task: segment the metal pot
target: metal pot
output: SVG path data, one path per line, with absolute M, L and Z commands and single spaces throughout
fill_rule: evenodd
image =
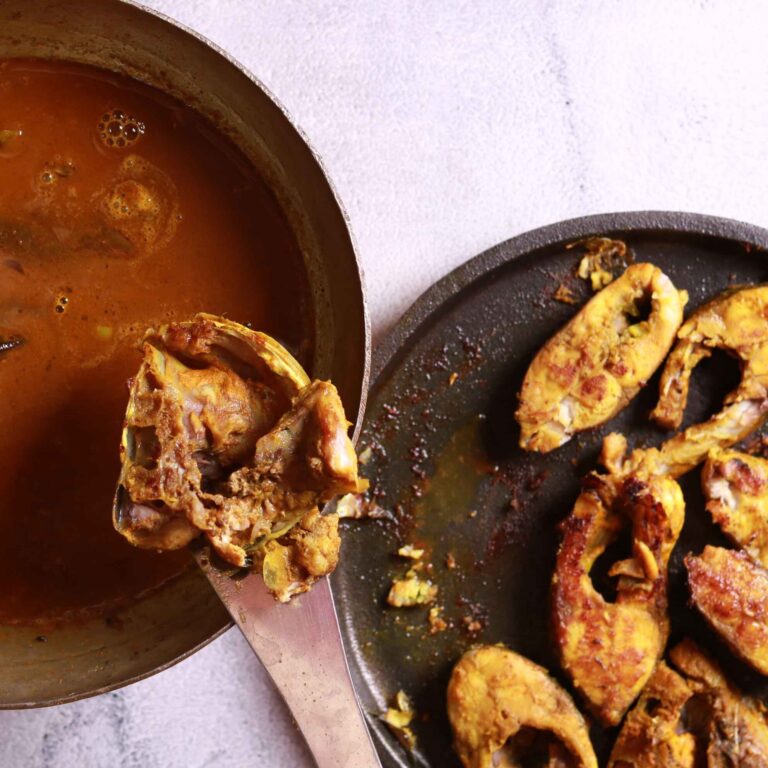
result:
M 345 214 L 315 154 L 279 104 L 258 81 L 224 53 L 200 37 L 139 6 L 116 0 L 0 0 L 0 58 L 29 57 L 74 61 L 125 74 L 160 89 L 186 103 L 210 120 L 241 149 L 262 175 L 282 207 L 302 249 L 314 306 L 316 349 L 312 375 L 335 381 L 357 435 L 364 408 L 370 356 L 370 333 L 363 292 L 362 278 Z M 122 612 L 118 622 L 101 619 L 57 629 L 41 639 L 36 628 L 0 627 L 0 708 L 20 708 L 56 704 L 104 692 L 140 679 L 182 660 L 230 627 L 228 615 L 203 576 L 192 570 Z

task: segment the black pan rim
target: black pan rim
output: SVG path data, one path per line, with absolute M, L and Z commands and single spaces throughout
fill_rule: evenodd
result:
M 644 230 L 706 236 L 748 242 L 758 247 L 768 249 L 768 229 L 739 220 L 699 213 L 679 211 L 643 210 L 595 214 L 572 218 L 533 229 L 507 239 L 471 258 L 448 273 L 424 291 L 403 314 L 393 327 L 373 349 L 368 396 L 376 389 L 382 372 L 417 330 L 444 302 L 476 280 L 509 262 L 527 253 L 562 241 L 575 240 L 591 235 L 620 231 L 627 232 Z

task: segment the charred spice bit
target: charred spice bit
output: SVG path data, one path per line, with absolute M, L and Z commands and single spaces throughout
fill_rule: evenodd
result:
M 421 387 L 417 387 L 408 392 L 408 401 L 411 405 L 415 405 L 421 403 L 428 394 L 427 390 Z
M 387 725 L 404 748 L 410 751 L 413 750 L 416 744 L 416 738 L 410 726 L 415 714 L 411 699 L 401 690 L 396 694 L 393 706 L 388 708 L 381 718 Z
M 553 299 L 564 304 L 574 305 L 578 303 L 578 301 L 574 293 L 569 287 L 562 283 L 561 283 L 553 294 Z
M 484 625 L 478 620 L 467 616 L 462 618 L 462 623 L 467 634 L 473 638 L 477 637 L 484 628 Z
M 504 552 L 508 547 L 515 544 L 519 544 L 526 539 L 524 531 L 525 524 L 525 520 L 516 515 L 507 515 L 497 525 L 490 537 L 487 544 L 486 551 L 486 557 L 489 559 L 494 559 Z
M 387 404 L 383 404 L 382 408 L 386 415 L 386 420 L 393 421 L 399 418 L 400 412 L 398 408 L 394 406 Z
M 434 606 L 429 609 L 428 615 L 429 633 L 432 635 L 445 631 L 448 627 L 448 623 L 442 618 L 443 608 L 442 606 Z
M 545 469 L 530 478 L 526 483 L 526 490 L 533 492 L 537 491 L 547 479 L 549 475 L 549 471 Z
M 423 436 L 417 439 L 417 444 L 409 449 L 409 455 L 414 462 L 422 462 L 428 459 L 428 453 L 425 447 L 426 442 Z
M 457 607 L 468 609 L 466 613 L 461 620 L 461 626 L 463 630 L 470 638 L 474 639 L 486 628 L 488 621 L 488 614 L 487 609 L 477 603 L 473 603 L 460 595 L 456 600 Z
M 597 292 L 614 280 L 614 271 L 622 271 L 633 262 L 633 255 L 624 242 L 603 237 L 591 237 L 567 245 L 566 249 L 570 249 L 580 246 L 584 248 L 586 253 L 579 263 L 576 272 L 577 276 L 585 280 L 589 280 L 593 292 Z

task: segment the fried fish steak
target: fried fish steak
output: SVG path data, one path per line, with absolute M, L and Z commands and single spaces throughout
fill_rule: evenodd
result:
M 607 768 L 696 768 L 697 744 L 694 734 L 686 730 L 684 719 L 684 708 L 694 694 L 684 678 L 660 661 L 633 709 L 628 713 L 611 753 Z
M 684 502 L 681 490 L 675 481 L 662 475 L 638 471 L 623 475 L 589 475 L 570 515 L 561 524 L 562 537 L 552 581 L 552 604 L 555 641 L 561 664 L 595 715 L 606 725 L 617 725 L 648 680 L 663 651 L 669 632 L 667 588 L 669 559 L 683 524 Z M 616 600 L 611 603 L 596 589 L 590 574 L 598 558 L 626 525 L 631 527 L 633 557 L 614 563 L 608 574 L 617 578 Z
M 575 433 L 604 423 L 625 407 L 652 375 L 669 351 L 682 320 L 686 296 L 676 289 L 668 277 L 652 264 L 641 263 L 629 266 L 623 274 L 593 297 L 574 318 L 544 345 L 530 365 L 522 385 L 516 417 L 521 429 L 520 444 L 527 451 L 549 452 L 567 442 Z M 650 302 L 650 314 L 645 320 L 641 316 L 643 304 Z
M 748 553 L 751 558 L 764 566 L 768 566 L 768 460 L 737 451 L 718 451 L 711 452 L 702 470 L 702 486 L 707 502 L 706 506 L 714 521 L 734 543 Z
M 628 714 L 609 759 L 608 768 L 736 768 L 768 768 L 768 726 L 763 705 L 759 701 L 744 695 L 727 680 L 715 662 L 690 639 L 685 639 L 670 651 L 670 659 L 676 670 L 661 661 L 633 710 Z
M 465 768 L 511 768 L 528 763 L 518 762 L 522 745 L 515 744 L 515 737 L 522 731 L 539 731 L 550 737 L 544 746 L 544 756 L 540 764 L 552 768 L 598 768 L 585 720 L 568 695 L 544 668 L 502 646 L 478 646 L 467 651 L 454 667 L 447 690 L 448 716 L 454 733 L 454 747 Z
M 763 674 L 768 674 L 768 572 L 752 561 L 746 552 L 726 549 L 707 545 L 700 556 L 688 555 L 685 560 L 693 602 L 707 621 L 720 635 L 737 655 Z
M 730 447 L 762 425 L 768 414 L 768 285 L 728 291 L 695 311 L 679 330 L 676 343 L 664 367 L 660 383 L 660 397 L 651 417 L 660 425 L 669 429 L 679 429 L 688 397 L 691 374 L 698 363 L 711 355 L 714 349 L 725 350 L 740 361 L 741 379 L 739 386 L 725 398 L 723 409 L 707 421 L 690 427 L 666 442 L 662 449 L 668 471 L 678 477 L 701 462 L 713 449 Z
M 687 684 L 696 694 L 697 711 L 694 716 L 689 715 L 689 727 L 698 731 L 700 748 L 705 754 L 706 765 L 710 768 L 768 768 L 768 726 L 764 707 L 761 702 L 746 696 L 725 678 L 718 665 L 691 640 L 685 639 L 670 651 L 670 658 L 675 667 L 684 675 Z
M 337 494 L 362 491 L 366 484 L 358 478 L 357 463 L 341 401 L 332 383 L 311 380 L 290 354 L 273 339 L 225 319 L 201 314 L 189 322 L 173 323 L 148 333 L 143 344 L 143 363 L 132 381 L 121 446 L 122 469 L 115 507 L 115 528 L 137 547 L 178 550 L 203 533 L 219 555 L 234 566 L 262 565 L 270 588 L 281 601 L 307 588 L 315 579 L 336 567 L 339 544 L 337 521 L 319 516 L 318 507 Z

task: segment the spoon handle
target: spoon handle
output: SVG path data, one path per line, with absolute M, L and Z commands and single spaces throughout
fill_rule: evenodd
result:
M 208 562 L 207 553 L 201 552 L 197 556 L 200 565 L 225 606 L 279 689 L 305 738 L 319 768 L 380 768 L 366 725 L 351 683 L 328 580 L 323 578 L 308 592 L 295 598 L 288 604 L 279 604 L 267 592 L 260 577 L 254 573 L 236 581 L 221 573 Z

